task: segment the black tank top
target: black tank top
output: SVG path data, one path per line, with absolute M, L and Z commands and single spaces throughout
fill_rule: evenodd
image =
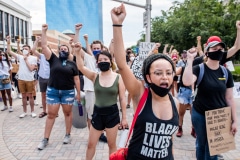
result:
M 173 117 L 169 120 L 162 120 L 156 117 L 153 112 L 152 107 L 152 96 L 150 91 L 149 93 L 145 105 L 142 111 L 139 115 L 137 119 L 134 127 L 132 137 L 128 149 L 128 153 L 127 160 L 157 160 L 161 159 L 168 160 L 173 160 L 174 158 L 172 152 L 172 136 L 178 128 L 178 114 L 176 106 L 172 96 L 168 93 L 170 99 L 173 112 Z

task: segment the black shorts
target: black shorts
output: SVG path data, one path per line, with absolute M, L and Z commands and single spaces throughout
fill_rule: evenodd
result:
M 94 109 L 91 122 L 92 126 L 97 130 L 104 130 L 106 128 L 112 128 L 116 126 L 116 125 L 120 123 L 120 119 L 119 112 L 117 104 L 114 104 L 114 105 L 107 107 L 101 108 L 94 105 Z
M 47 88 L 48 80 L 50 79 L 44 79 L 39 76 L 39 80 L 40 92 L 46 92 Z

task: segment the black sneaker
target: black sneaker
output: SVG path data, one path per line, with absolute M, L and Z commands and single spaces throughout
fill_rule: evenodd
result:
M 107 137 L 103 134 L 105 133 L 102 133 L 99 139 L 101 141 L 107 143 Z

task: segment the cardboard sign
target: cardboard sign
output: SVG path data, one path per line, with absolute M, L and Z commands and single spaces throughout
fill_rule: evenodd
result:
M 131 68 L 135 77 L 141 80 L 143 80 L 142 71 L 142 66 L 143 62 L 147 56 L 149 51 L 151 51 L 153 48 L 155 44 L 156 43 L 146 42 L 140 42 L 139 47 L 139 52 L 138 56 L 136 56 L 131 66 Z
M 240 98 L 240 82 L 234 82 L 234 86 L 233 91 L 234 98 Z
M 229 61 L 224 64 L 226 64 L 226 68 L 230 70 L 231 71 L 235 71 L 235 69 L 232 61 Z
M 230 150 L 232 150 L 236 148 L 235 145 L 234 137 L 230 131 L 232 122 L 231 117 L 231 108 L 229 107 L 224 107 L 224 108 L 207 111 L 205 112 L 206 124 L 207 133 L 209 149 L 210 153 L 211 156 L 226 152 Z
M 19 64 L 12 63 L 12 67 L 13 67 L 11 71 L 13 72 L 11 73 L 17 73 L 19 69 Z

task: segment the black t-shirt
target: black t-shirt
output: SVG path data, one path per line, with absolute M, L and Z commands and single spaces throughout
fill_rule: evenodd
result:
M 168 160 L 173 160 L 172 145 L 172 136 L 178 128 L 178 114 L 176 106 L 174 101 L 170 93 L 169 96 L 171 103 L 170 107 L 172 108 L 173 114 L 172 118 L 169 120 L 162 120 L 156 117 L 153 112 L 152 107 L 152 96 L 150 90 L 149 92 L 146 103 L 142 111 L 139 115 L 136 121 L 133 131 L 132 137 L 129 144 L 128 151 L 127 160 L 157 160 L 161 159 Z
M 75 86 L 74 80 L 74 76 L 78 75 L 78 71 L 76 63 L 72 61 L 67 60 L 65 67 L 64 65 L 63 67 L 62 62 L 53 52 L 49 60 L 48 61 L 50 65 L 50 77 L 48 82 L 48 86 L 52 87 L 59 90 L 69 90 L 74 89 L 74 84 Z
M 193 64 L 193 66 L 197 65 L 204 62 L 204 55 L 199 57 L 198 57 L 194 59 Z M 223 56 L 220 62 L 220 65 L 224 65 L 226 62 L 230 60 L 230 58 L 227 58 L 227 52 L 224 52 Z
M 234 86 L 233 79 L 231 72 L 228 69 L 228 79 L 226 84 L 226 82 L 223 78 L 223 72 L 220 66 L 217 70 L 213 70 L 209 69 L 205 63 L 204 65 L 204 74 L 202 79 L 198 87 L 198 91 L 194 102 L 193 101 L 193 106 L 196 110 L 198 112 L 201 114 L 205 115 L 205 111 L 222 108 L 227 106 L 227 103 L 225 97 L 226 89 Z M 199 65 L 193 67 L 193 74 L 197 76 L 198 77 L 200 69 Z

